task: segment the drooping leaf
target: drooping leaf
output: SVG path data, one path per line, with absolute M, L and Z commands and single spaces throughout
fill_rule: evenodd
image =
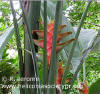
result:
M 5 47 L 5 46 L 9 40 L 12 36 L 14 32 L 14 26 L 12 26 L 8 28 L 0 37 L 0 57 L 2 57 L 2 53 Z M 19 27 L 20 25 L 21 27 L 22 21 L 21 19 L 18 23 Z

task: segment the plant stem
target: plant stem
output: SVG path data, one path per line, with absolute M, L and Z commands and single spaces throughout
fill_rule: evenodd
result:
M 20 78 L 24 77 L 24 65 L 23 58 L 21 45 L 20 38 L 19 30 L 16 17 L 16 14 L 14 9 L 12 0 L 10 0 L 10 3 L 13 17 L 13 21 L 15 30 L 16 40 L 18 52 L 19 62 Z M 20 94 L 24 94 L 25 93 L 23 88 L 20 88 Z M 23 85 L 24 84 L 21 80 L 20 84 Z
M 43 59 L 43 84 L 46 85 L 47 83 L 48 69 L 47 56 L 47 2 L 48 1 L 44 0 L 44 45 L 43 56 L 44 54 Z M 46 94 L 46 88 L 44 88 L 43 94 Z
M 85 64 L 85 60 L 83 63 L 83 80 L 86 80 L 86 73 Z
M 28 12 L 24 11 L 28 14 L 25 15 L 29 15 L 27 17 L 29 23 L 30 29 L 30 33 L 32 33 L 32 30 L 39 30 L 39 26 L 40 12 L 41 4 L 41 0 L 37 1 L 33 1 L 35 0 L 31 1 L 26 1 L 29 3 L 29 7 Z M 34 75 L 35 72 L 34 69 L 35 68 L 30 66 L 34 66 L 32 62 L 34 62 L 32 60 L 32 56 L 27 53 L 25 55 L 26 59 L 25 57 L 25 62 L 26 68 L 29 68 L 25 71 L 29 70 L 28 71 L 31 77 L 35 77 L 35 73 Z M 29 45 L 31 44 L 27 42 L 30 42 L 26 39 L 28 39 L 28 33 L 25 33 L 25 48 L 30 50 L 31 52 L 31 47 L 28 47 L 27 44 L 29 44 Z M 37 91 L 37 94 L 40 94 L 41 92 L 41 88 L 34 88 L 30 91 L 33 91 L 30 93 L 35 94 L 36 94 Z M 32 35 L 32 39 L 38 39 L 38 35 L 35 33 L 33 34 Z M 40 81 L 35 81 L 31 82 L 31 84 L 36 84 L 40 85 Z M 38 46 L 34 44 L 35 53 L 36 52 L 38 52 Z M 28 60 L 30 61 L 30 64 L 27 64 Z M 38 69 L 37 70 L 38 72 Z
M 35 56 L 36 58 L 35 54 L 34 45 L 32 38 L 30 27 L 28 21 L 28 19 L 26 17 L 22 3 L 22 2 L 23 1 L 19 0 L 20 2 L 21 8 L 23 13 L 23 17 L 25 21 L 27 28 L 30 42 L 32 53 L 32 57 L 33 61 L 34 69 L 36 73 L 35 72 L 35 76 L 37 76 L 37 70 L 36 72 L 37 69 L 36 60 Z
M 59 24 L 60 15 L 61 3 L 62 5 L 61 1 L 57 1 L 56 9 L 55 20 L 54 30 L 53 35 L 53 40 L 52 44 L 53 42 L 52 47 L 51 55 L 50 68 L 48 81 L 48 85 L 56 85 L 56 80 L 57 68 L 56 55 L 56 44 L 57 40 L 56 42 L 57 38 L 57 31 Z M 47 94 L 56 94 L 56 89 L 54 88 L 48 88 L 47 90 Z
M 31 31 L 32 33 L 30 25 L 27 18 L 23 7 L 22 2 L 23 1 L 19 0 L 22 11 L 24 20 L 25 21 L 28 33 L 29 40 L 32 53 L 33 66 L 34 68 L 35 77 L 36 78 L 39 78 L 38 73 L 37 65 L 36 58 L 35 50 L 34 45 L 34 41 L 32 40 L 32 36 Z M 35 85 L 40 85 L 40 81 L 38 84 L 38 80 L 37 82 L 35 78 L 35 83 Z M 41 94 L 41 92 L 39 88 L 37 89 L 37 94 Z M 39 89 L 39 92 L 38 90 Z
M 78 27 L 77 32 L 75 36 L 75 40 L 76 39 L 73 44 L 71 49 L 70 54 L 68 58 L 67 64 L 63 75 L 62 84 L 64 84 L 66 78 L 65 77 L 68 72 L 70 64 L 71 64 L 71 61 L 73 56 L 74 50 L 76 46 L 77 41 L 80 33 L 81 27 L 82 26 L 87 13 L 89 7 L 91 2 L 93 1 L 91 0 L 88 2 L 88 3 L 86 8 L 82 16 L 80 23 Z

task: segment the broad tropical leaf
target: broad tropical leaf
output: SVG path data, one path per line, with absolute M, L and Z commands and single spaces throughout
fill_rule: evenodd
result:
M 8 28 L 0 37 L 0 57 L 2 57 L 2 54 L 6 44 L 7 44 L 9 40 L 12 36 L 14 32 L 14 26 L 12 26 Z M 19 26 L 21 26 L 22 22 L 22 18 L 18 23 Z
M 75 72 L 77 68 L 80 63 L 80 61 L 83 55 L 83 52 L 90 47 L 98 33 L 98 32 L 95 31 L 97 30 L 85 29 L 81 29 L 81 34 L 80 32 L 79 38 L 77 44 L 75 48 L 74 54 L 72 60 L 72 68 L 71 72 L 73 73 Z M 66 40 L 68 40 L 75 37 L 75 32 L 76 34 L 77 27 L 72 27 L 72 26 L 65 16 L 63 14 L 62 19 L 62 25 L 66 25 L 68 27 L 64 27 L 62 30 L 63 34 L 64 32 L 68 32 L 70 31 L 72 32 L 71 36 L 66 37 L 61 40 L 63 42 Z M 64 47 L 64 49 L 60 52 L 59 56 L 60 55 L 65 64 L 67 63 L 67 59 L 69 55 L 72 45 L 72 44 L 67 45 L 69 46 Z M 48 19 L 49 19 L 53 20 L 54 18 L 55 9 L 55 5 L 51 2 L 48 1 L 48 12 L 47 10 L 48 14 Z M 42 16 L 42 14 L 43 10 L 41 13 L 41 18 Z M 41 9 L 42 11 L 42 8 Z

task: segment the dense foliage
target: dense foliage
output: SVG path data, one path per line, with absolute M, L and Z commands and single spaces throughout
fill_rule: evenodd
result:
M 100 20 L 100 3 L 94 2 L 92 2 L 90 7 L 89 8 L 87 16 L 84 22 L 83 28 L 98 29 L 100 28 L 100 24 L 99 26 Z M 71 24 L 77 26 L 78 25 L 82 15 L 87 3 L 85 0 L 81 0 L 83 1 L 78 1 L 72 2 L 74 1 L 70 2 L 70 0 L 68 4 L 70 6 L 72 6 L 72 8 L 70 8 L 69 15 L 70 22 L 73 23 Z
M 17 49 L 16 44 L 15 35 L 13 35 L 9 42 L 5 48 L 6 48 L 3 54 L 2 60 L 0 62 L 0 75 L 1 79 L 0 80 L 0 84 L 3 84 L 2 79 L 2 77 L 6 76 L 8 78 L 12 76 L 16 77 L 14 78 L 19 77 L 18 67 L 19 68 L 18 62 L 18 58 L 17 54 L 15 57 L 16 57 L 15 59 L 11 58 L 8 58 L 7 50 L 10 49 L 18 50 Z M 89 87 L 91 86 L 91 89 L 94 85 L 90 86 L 92 85 L 90 84 L 94 83 L 99 77 L 100 73 L 100 52 L 92 51 L 88 56 L 85 62 L 86 64 L 86 78 L 88 82 Z M 87 16 L 84 23 L 83 28 L 94 29 L 98 30 L 99 28 L 100 30 L 100 24 L 99 26 L 100 20 L 100 3 L 94 2 L 92 2 L 91 6 L 89 8 Z M 69 12 L 68 16 L 67 16 L 69 20 L 73 26 L 78 26 L 79 22 L 84 11 L 85 7 L 87 3 L 83 0 L 81 1 L 70 2 L 72 1 L 66 1 L 66 4 L 68 4 L 68 6 L 72 6 L 73 7 L 69 10 L 66 10 L 66 11 L 70 11 Z M 0 33 L 10 26 L 11 25 L 10 20 L 11 11 L 10 10 L 10 4 L 8 2 L 4 2 L 0 1 Z M 21 40 L 23 51 L 24 49 L 24 30 L 23 26 L 20 27 Z M 43 82 L 42 76 L 43 72 L 43 63 L 39 62 L 38 62 L 40 78 L 41 82 Z M 77 86 L 78 84 L 76 80 L 74 83 L 74 88 L 73 86 L 71 93 L 69 94 L 76 94 L 78 93 Z M 83 70 L 81 67 L 80 76 L 80 80 L 82 83 L 83 79 Z M 9 81 L 4 84 L 17 84 L 14 82 L 9 82 Z M 0 91 L 4 93 L 5 91 L 7 94 L 8 88 L 7 90 L 3 90 L 0 88 L 1 89 Z M 39 53 L 43 52 L 44 51 L 39 48 Z M 69 76 L 72 77 L 74 76 L 69 72 Z M 40 24 L 40 27 L 38 28 L 43 28 Z M 67 8 L 64 8 L 64 10 L 65 12 L 65 9 Z M 65 94 L 65 89 L 64 92 Z
M 6 53 L 7 49 L 8 48 L 6 48 L 3 54 L 2 60 L 0 62 L 0 91 L 1 93 L 0 94 L 6 94 L 11 91 L 11 88 L 2 88 L 4 84 L 5 85 L 9 85 L 10 83 L 10 85 L 18 83 L 12 80 L 10 80 L 12 76 L 15 80 L 17 76 L 18 78 L 18 69 L 17 65 L 18 67 L 16 60 L 17 62 L 17 58 L 13 59 L 15 58 L 8 58 L 8 54 Z
M 10 4 L 8 2 L 4 2 L 0 0 L 0 31 L 2 31 L 6 29 L 10 24 L 11 26 L 10 19 L 11 12 L 10 9 Z

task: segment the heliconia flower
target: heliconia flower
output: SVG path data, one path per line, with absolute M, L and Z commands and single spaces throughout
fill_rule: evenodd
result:
M 54 25 L 54 21 L 52 21 L 48 24 L 47 25 L 47 52 L 48 66 L 50 66 L 50 60 L 51 56 L 52 44 L 53 37 Z M 58 31 L 57 40 L 56 52 L 58 52 L 64 47 L 69 44 L 74 40 L 76 39 L 73 38 L 71 39 L 62 43 L 60 42 L 62 38 L 66 37 L 71 34 L 73 33 L 71 32 L 69 32 L 61 33 L 61 28 L 62 30 L 65 26 L 66 28 L 66 25 L 60 25 L 58 28 L 57 33 Z M 39 47 L 44 48 L 43 45 L 44 47 L 44 31 L 42 30 L 33 30 L 32 33 L 37 33 L 37 35 L 39 35 L 41 39 L 42 40 L 35 40 L 34 38 L 34 43 L 39 46 Z M 57 74 L 56 83 L 57 85 L 61 84 L 63 74 L 64 70 L 64 66 L 63 68 L 62 63 L 61 61 L 58 66 Z M 68 82 L 71 80 L 66 80 L 68 84 Z M 43 22 L 42 23 L 43 25 Z
M 86 80 L 84 80 L 83 89 L 83 94 L 88 94 L 88 84 Z
M 54 25 L 54 21 L 52 21 L 48 24 L 47 25 L 47 52 L 48 66 L 50 66 L 50 60 L 51 56 L 52 44 L 53 37 Z M 74 40 L 76 39 L 73 38 L 65 42 L 61 43 L 60 44 L 61 39 L 73 33 L 71 32 L 59 33 L 61 32 L 61 28 L 62 30 L 65 26 L 66 28 L 66 25 L 60 25 L 58 28 L 57 33 L 58 31 L 57 40 L 56 52 L 58 52 L 64 47 L 66 47 L 64 46 L 69 44 Z M 34 39 L 35 44 L 42 48 L 45 48 L 43 47 L 44 45 L 44 31 L 42 30 L 33 30 L 32 33 L 34 33 L 34 32 L 38 34 L 40 36 L 41 40 L 36 40 Z M 43 25 L 43 22 L 42 23 Z
M 62 66 L 62 62 L 60 62 L 58 66 L 57 74 L 56 83 L 58 85 L 62 84 L 61 83 L 64 70 L 64 66 Z
M 67 78 L 65 82 L 65 84 L 67 84 L 73 79 L 71 78 Z
M 82 87 L 83 88 L 78 88 L 79 92 L 83 94 L 88 94 L 88 84 L 86 80 L 84 80 L 84 83 L 81 83 Z
M 65 68 L 66 67 L 61 65 L 64 63 L 60 62 L 59 63 L 57 73 L 56 84 L 59 85 L 61 84 L 63 73 Z M 71 80 L 71 78 L 68 78 L 65 80 L 65 84 L 68 84 Z

